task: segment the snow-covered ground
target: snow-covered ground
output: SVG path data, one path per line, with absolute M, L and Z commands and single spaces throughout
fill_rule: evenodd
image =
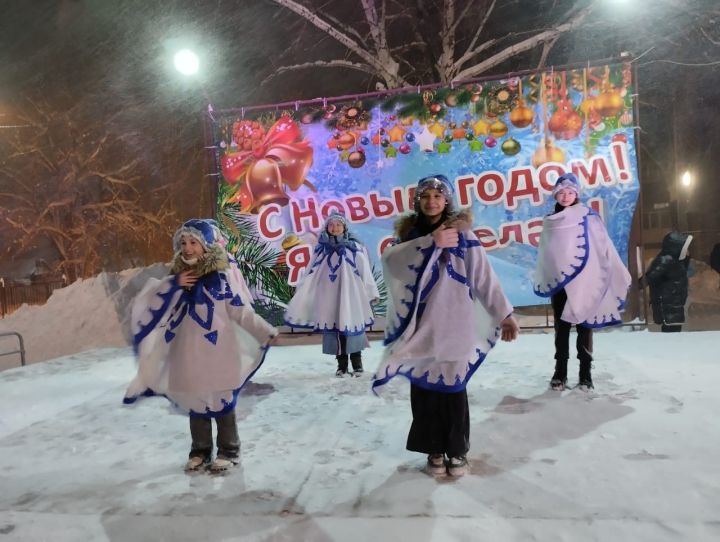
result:
M 241 464 L 224 476 L 188 475 L 181 470 L 190 445 L 187 418 L 170 413 L 167 401 L 154 397 L 130 407 L 120 405 L 124 390 L 135 369 L 128 348 L 95 350 L 0 373 L 0 541 L 286 540 L 291 541 L 439 540 L 694 541 L 720 540 L 720 475 L 715 454 L 720 447 L 719 357 L 720 332 L 668 334 L 617 331 L 595 334 L 595 393 L 547 391 L 546 386 L 553 367 L 551 334 L 524 334 L 517 342 L 497 346 L 469 384 L 472 426 L 469 475 L 461 479 L 433 478 L 422 473 L 425 457 L 404 450 L 410 415 L 407 383 L 398 380 L 388 400 L 374 397 L 369 390 L 369 377 L 335 379 L 332 358 L 321 355 L 319 345 L 275 347 L 238 404 L 238 423 L 242 441 Z M 367 369 L 375 368 L 382 348 L 376 341 L 364 357 Z

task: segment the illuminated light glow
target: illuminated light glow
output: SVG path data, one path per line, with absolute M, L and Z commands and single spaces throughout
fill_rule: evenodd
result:
M 681 182 L 683 186 L 688 187 L 692 184 L 692 177 L 689 171 L 685 171 L 682 176 L 681 178 Z
M 175 54 L 174 61 L 175 68 L 181 73 L 185 75 L 192 75 L 198 72 L 199 66 L 199 58 L 192 50 L 184 49 Z

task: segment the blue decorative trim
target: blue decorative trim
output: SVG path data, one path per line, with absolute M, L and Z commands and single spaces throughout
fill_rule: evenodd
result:
M 591 322 L 586 321 L 579 325 L 581 325 L 588 328 L 595 329 L 618 325 L 624 323 L 620 317 L 620 314 L 624 309 L 627 300 L 617 297 L 618 307 L 618 314 L 603 315 L 602 320 L 598 322 L 597 317 Z
M 326 322 L 322 327 L 316 324 L 301 324 L 296 322 L 292 322 L 285 318 L 284 323 L 290 327 L 294 328 L 307 329 L 311 330 L 314 332 L 329 332 L 338 333 L 345 336 L 355 336 L 365 333 L 366 329 L 374 324 L 374 319 L 370 318 L 362 327 L 358 327 L 348 328 L 347 325 L 344 329 L 340 329 L 334 322 L 332 328 L 328 327 Z
M 175 275 L 170 282 L 170 288 L 165 292 L 160 292 L 155 295 L 161 299 L 163 304 L 157 309 L 149 309 L 152 316 L 151 320 L 144 326 L 138 321 L 139 331 L 133 337 L 133 349 L 136 355 L 139 350 L 139 343 L 146 338 L 158 324 L 167 310 L 174 295 L 180 288 L 177 282 L 177 278 Z
M 419 283 L 425 268 L 427 267 L 430 258 L 436 247 L 434 241 L 428 248 L 424 249 L 420 247 L 416 247 L 421 254 L 423 259 L 420 266 L 409 266 L 410 269 L 416 271 L 416 279 L 413 285 L 406 284 L 405 288 L 409 290 L 411 294 L 411 300 L 403 299 L 399 301 L 409 308 L 405 316 L 400 315 L 396 310 L 396 316 L 400 323 L 395 330 L 390 330 L 386 328 L 386 333 L 383 345 L 387 345 L 398 339 L 408 326 L 418 300 L 418 291 Z
M 386 331 L 384 346 L 394 342 L 406 329 L 417 301 L 415 294 L 419 285 L 420 278 L 423 274 L 432 253 L 436 247 L 434 243 L 428 249 L 416 248 L 425 255 L 423 262 L 420 266 L 408 265 L 409 270 L 417 270 L 418 274 L 414 285 L 404 285 L 413 295 L 410 301 L 404 299 L 400 301 L 408 308 L 408 314 L 404 317 L 396 311 L 397 318 L 401 322 L 395 331 Z M 480 241 L 467 239 L 465 235 L 460 232 L 457 247 L 442 250 L 464 260 L 467 249 L 481 247 Z M 432 275 L 419 296 L 419 302 L 425 301 L 440 278 L 439 260 L 436 260 L 431 270 Z M 468 292 L 470 299 L 474 298 L 467 278 L 458 273 L 449 259 L 445 267 L 445 271 L 450 278 L 468 287 Z M 418 309 L 418 320 L 422 314 Z
M 578 265 L 569 264 L 574 271 L 569 275 L 563 271 L 561 272 L 564 277 L 562 281 L 558 281 L 554 286 L 549 283 L 547 284 L 548 290 L 546 291 L 538 289 L 540 285 L 533 285 L 533 290 L 535 294 L 541 297 L 550 297 L 561 290 L 583 270 L 588 260 L 589 254 L 588 221 L 587 217 L 593 213 L 589 212 L 584 215 L 582 220 L 578 225 L 582 225 L 583 233 L 577 237 L 583 240 L 583 244 L 575 248 L 585 249 L 582 257 L 578 256 L 574 257 L 582 262 Z
M 168 343 L 172 341 L 176 335 L 175 331 L 182 322 L 186 316 L 190 316 L 193 321 L 202 328 L 210 332 L 212 328 L 215 310 L 215 301 L 231 300 L 230 304 L 234 306 L 244 306 L 241 297 L 233 292 L 226 275 L 221 272 L 214 271 L 200 277 L 192 288 L 184 290 L 172 310 L 163 339 Z M 168 310 L 173 296 L 181 288 L 177 283 L 177 276 L 173 276 L 169 291 L 154 294 L 163 300 L 159 309 L 148 309 L 153 316 L 145 326 L 138 322 L 140 330 L 133 336 L 133 348 L 136 356 L 139 350 L 139 345 L 157 326 Z M 198 305 L 206 307 L 207 315 L 205 319 L 197 311 Z M 209 335 L 205 336 L 215 345 L 216 334 L 213 341 Z
M 501 328 L 496 327 L 494 341 L 488 340 L 489 347 L 488 352 L 484 352 L 477 348 L 476 351 L 478 357 L 475 361 L 468 364 L 469 368 L 463 379 L 456 375 L 456 379 L 454 383 L 450 384 L 445 383 L 441 375 L 436 383 L 428 383 L 429 371 L 426 371 L 422 376 L 418 377 L 412 376 L 413 367 L 403 371 L 404 365 L 399 365 L 392 374 L 387 367 L 385 375 L 381 378 L 374 377 L 372 384 L 373 394 L 378 395 L 376 388 L 385 385 L 393 378 L 397 376 L 402 376 L 408 379 L 412 383 L 424 389 L 448 393 L 454 393 L 464 390 L 473 374 L 485 360 L 489 352 L 495 346 Z

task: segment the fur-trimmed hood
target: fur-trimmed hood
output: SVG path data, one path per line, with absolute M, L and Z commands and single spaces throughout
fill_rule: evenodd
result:
M 229 269 L 229 261 L 226 251 L 218 245 L 213 245 L 198 261 L 195 265 L 189 265 L 182 260 L 180 251 L 175 254 L 172 264 L 171 273 L 175 275 L 185 271 L 194 270 L 200 276 L 216 271 L 223 271 Z
M 460 231 L 471 231 L 473 219 L 472 214 L 468 209 L 451 214 L 445 219 L 444 224 L 448 227 L 456 228 Z M 394 229 L 396 237 L 401 240 L 405 240 L 416 224 L 419 216 L 416 212 L 401 217 L 395 222 Z

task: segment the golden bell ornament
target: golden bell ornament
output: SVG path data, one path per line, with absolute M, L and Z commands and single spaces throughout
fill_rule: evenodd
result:
M 253 205 L 250 212 L 257 213 L 260 207 L 271 203 L 275 203 L 282 207 L 289 203 L 289 196 L 284 192 L 282 184 L 282 178 L 276 161 L 264 158 L 256 161 L 250 168 L 248 172 L 247 187 L 252 198 Z
M 549 162 L 556 162 L 563 163 L 565 160 L 565 155 L 563 151 L 550 143 L 543 143 L 538 148 L 533 155 L 532 161 L 532 165 L 536 168 L 540 167 L 543 164 Z

